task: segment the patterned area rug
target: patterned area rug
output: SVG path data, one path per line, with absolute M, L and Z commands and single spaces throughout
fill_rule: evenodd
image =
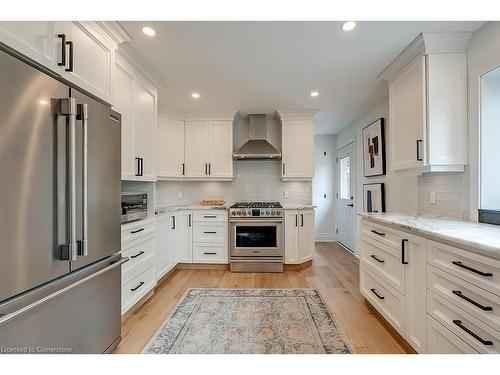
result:
M 173 311 L 143 350 L 143 353 L 170 354 L 186 353 L 197 354 L 205 353 L 221 354 L 232 353 L 247 354 L 254 353 L 289 354 L 308 353 L 315 354 L 348 353 L 352 352 L 344 336 L 340 333 L 336 323 L 317 290 L 305 289 L 189 289 Z

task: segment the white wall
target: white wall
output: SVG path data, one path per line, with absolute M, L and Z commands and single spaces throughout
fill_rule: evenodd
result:
M 341 132 L 337 137 L 337 150 L 347 144 L 354 139 L 354 145 L 355 163 L 354 167 L 355 173 L 355 197 L 354 201 L 356 213 L 362 212 L 363 208 L 363 201 L 362 186 L 366 183 L 384 183 L 385 193 L 385 203 L 387 212 L 417 212 L 417 177 L 397 174 L 389 170 L 389 166 L 387 163 L 387 172 L 386 176 L 365 178 L 364 175 L 362 161 L 362 138 L 361 133 L 363 128 L 381 117 L 385 119 L 386 149 L 386 161 L 390 160 L 390 146 L 388 143 L 387 135 L 389 131 L 390 123 L 388 113 L 388 98 L 380 104 L 366 113 L 362 118 L 352 124 Z M 356 215 L 355 242 L 356 244 L 355 253 L 359 254 L 361 219 Z
M 468 100 L 469 150 L 469 161 L 470 165 L 469 174 L 470 178 L 469 183 L 470 197 L 469 201 L 470 217 L 471 220 L 477 221 L 477 212 L 479 204 L 479 149 L 480 113 L 479 109 L 480 105 L 480 76 L 500 65 L 500 22 L 489 22 L 475 32 L 467 48 L 468 70 L 468 89 L 469 93 Z
M 315 228 L 317 241 L 336 241 L 336 236 L 335 232 L 336 224 L 335 198 L 336 190 L 336 165 L 335 161 L 336 155 L 336 136 L 332 135 L 317 135 L 315 138 L 315 168 L 313 182 L 313 204 L 317 206 L 315 210 Z

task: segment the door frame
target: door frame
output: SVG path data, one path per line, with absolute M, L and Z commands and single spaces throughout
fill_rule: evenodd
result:
M 335 202 L 336 210 L 336 242 L 344 248 L 356 256 L 356 207 L 357 209 L 356 200 L 356 167 L 355 169 L 356 161 L 356 146 L 355 137 L 351 137 L 347 139 L 342 145 L 337 147 L 336 152 L 336 164 L 337 170 L 336 174 L 337 178 L 336 189 L 337 189 L 336 196 L 336 204 Z M 344 147 L 352 146 L 351 161 L 351 171 L 350 175 L 351 179 L 351 189 L 353 208 L 353 229 L 352 242 L 353 248 L 351 249 L 346 246 L 339 241 L 339 232 L 338 234 L 339 226 L 339 204 L 340 196 L 339 198 L 340 190 L 340 171 L 339 156 L 340 152 Z

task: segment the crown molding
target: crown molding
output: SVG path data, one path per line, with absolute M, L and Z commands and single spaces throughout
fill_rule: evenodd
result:
M 132 39 L 125 29 L 118 22 L 114 21 L 96 21 L 99 26 L 119 45 L 126 42 L 130 42 Z
M 159 77 L 157 77 L 143 60 L 137 53 L 127 42 L 123 44 L 119 45 L 117 53 L 129 63 L 159 90 L 160 86 L 162 81 Z
M 315 118 L 318 111 L 317 109 L 277 109 L 276 112 L 276 116 L 279 120 L 284 121 L 290 121 L 307 120 L 314 121 Z
M 472 32 L 436 32 L 434 33 L 421 33 L 377 76 L 379 78 L 389 82 L 407 65 L 416 57 L 430 54 L 447 53 L 465 53 L 469 41 L 472 36 Z
M 205 121 L 209 120 L 214 121 L 233 121 L 236 119 L 238 111 L 234 110 L 234 111 L 219 113 L 192 114 L 185 114 L 168 110 L 163 110 L 159 113 L 159 117 L 177 120 L 184 121 Z

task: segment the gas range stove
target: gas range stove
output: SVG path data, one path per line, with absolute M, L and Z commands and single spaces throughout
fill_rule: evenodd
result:
M 278 202 L 237 202 L 230 207 L 230 218 L 233 219 L 242 218 L 249 219 L 256 218 L 254 219 L 269 218 L 282 218 L 282 205 Z

